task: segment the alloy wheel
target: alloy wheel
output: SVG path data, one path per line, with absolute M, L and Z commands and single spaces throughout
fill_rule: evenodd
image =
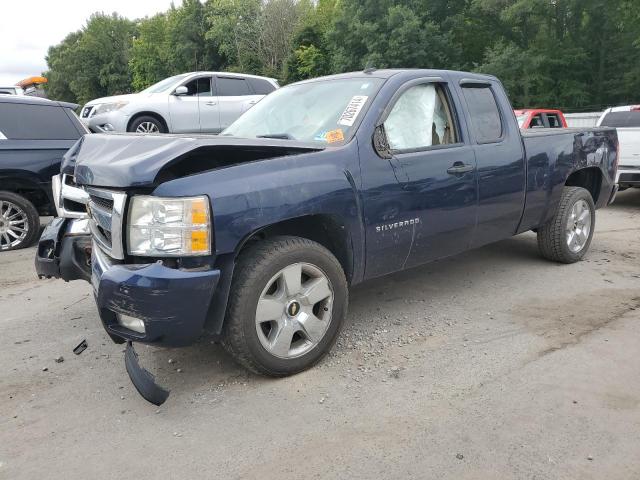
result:
M 571 252 L 576 253 L 580 252 L 585 246 L 589 238 L 591 230 L 592 220 L 591 210 L 588 204 L 585 200 L 580 200 L 573 205 L 567 224 L 566 235 L 567 245 Z
M 26 212 L 16 205 L 5 200 L 0 200 L 0 250 L 7 250 L 15 247 L 22 243 L 28 235 L 29 229 L 29 224 Z
M 155 123 L 146 121 L 148 122 L 143 122 L 138 125 L 136 129 L 136 133 L 158 133 L 160 132 L 158 127 Z
M 331 322 L 332 306 L 334 295 L 330 281 L 326 274 L 317 267 L 307 263 L 295 263 L 282 269 L 271 278 L 261 294 L 256 308 L 255 325 L 260 343 L 269 353 L 279 358 L 287 359 L 300 357 L 314 348 L 323 338 Z

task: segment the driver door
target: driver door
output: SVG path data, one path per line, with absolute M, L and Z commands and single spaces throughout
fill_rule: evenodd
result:
M 169 96 L 169 111 L 171 119 L 172 133 L 199 133 L 201 130 L 200 122 L 199 89 L 205 89 L 207 81 L 209 82 L 209 93 L 211 89 L 210 78 L 204 77 L 200 77 L 190 80 L 181 85 L 187 88 L 187 93 L 183 95 L 178 95 L 175 92 Z
M 474 149 L 463 140 L 462 131 L 455 114 L 454 94 L 445 83 L 419 79 L 402 86 L 381 125 L 389 150 L 384 152 L 393 168 L 393 175 L 378 187 L 379 195 L 373 195 L 374 189 L 365 192 L 364 205 L 368 226 L 366 276 L 370 277 L 420 264 L 460 252 L 470 247 L 475 228 L 478 206 L 477 173 Z M 363 168 L 363 175 L 376 174 L 375 182 L 380 184 L 379 173 Z M 378 159 L 380 166 L 385 165 Z

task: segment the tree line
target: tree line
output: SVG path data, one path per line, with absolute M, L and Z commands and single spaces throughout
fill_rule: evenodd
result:
M 197 70 L 244 72 L 274 77 L 283 84 L 307 78 L 371 67 L 440 68 L 489 73 L 500 77 L 516 107 L 553 107 L 571 111 L 597 110 L 610 105 L 640 103 L 640 8 L 635 0 L 205 0 L 184 0 L 182 4 L 152 17 L 132 21 L 115 14 L 96 13 L 89 18 L 85 26 L 48 49 L 48 97 L 82 103 L 98 97 L 138 91 L 170 75 Z

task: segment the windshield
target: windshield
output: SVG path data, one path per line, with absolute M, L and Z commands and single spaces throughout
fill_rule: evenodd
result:
M 186 74 L 182 74 L 167 78 L 158 82 L 143 90 L 139 93 L 145 92 L 150 93 L 159 93 L 164 91 L 171 87 L 174 83 L 187 76 Z
M 525 113 L 524 115 L 520 115 L 516 117 L 520 128 L 524 128 L 523 127 L 527 118 L 527 116 Z
M 337 80 L 323 80 L 291 85 L 280 89 L 270 94 L 243 115 L 221 134 L 247 138 L 265 137 L 334 144 L 341 143 L 348 139 L 364 112 L 385 80 L 367 77 Z

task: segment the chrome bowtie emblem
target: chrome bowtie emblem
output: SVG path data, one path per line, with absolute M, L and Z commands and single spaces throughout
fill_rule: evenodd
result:
M 299 303 L 294 301 L 295 302 L 290 303 L 287 309 L 287 314 L 292 317 L 297 315 L 299 313 L 300 309 L 300 305 Z

